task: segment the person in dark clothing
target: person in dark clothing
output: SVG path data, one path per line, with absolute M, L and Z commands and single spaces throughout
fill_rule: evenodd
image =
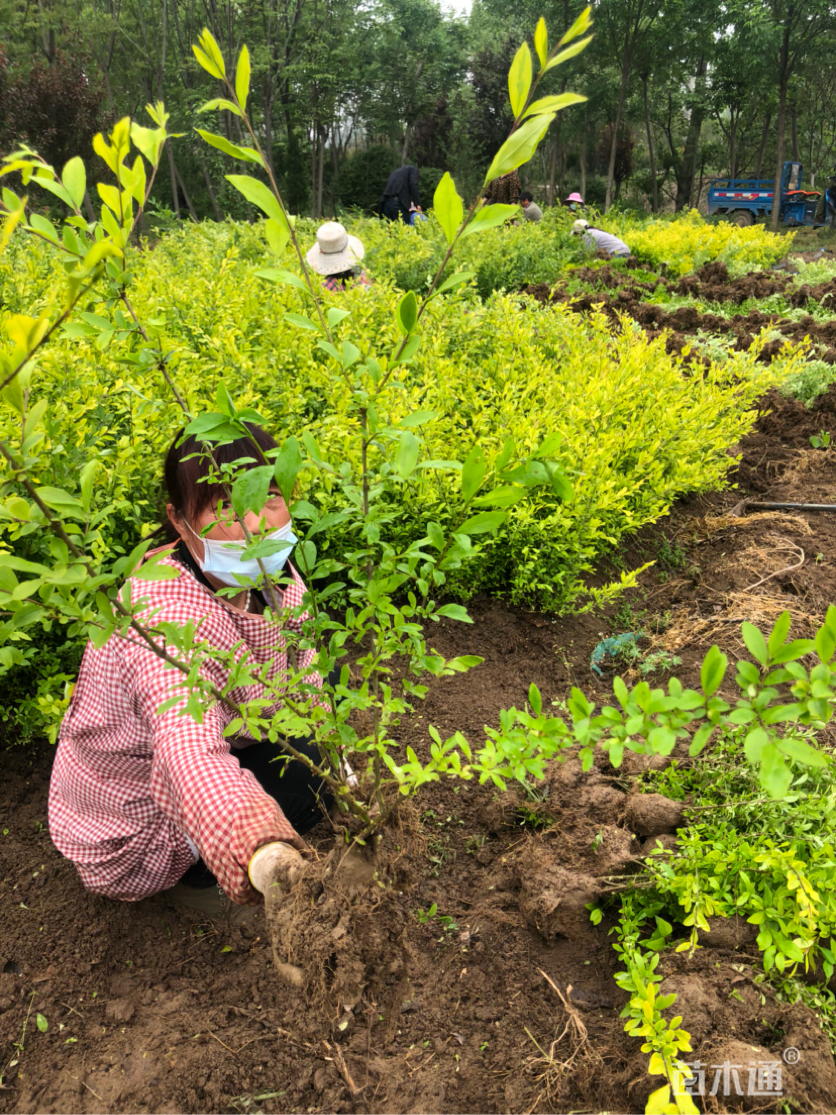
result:
M 502 204 L 518 204 L 520 200 L 521 186 L 517 172 L 514 170 L 491 181 L 483 195 L 484 203 L 491 204 L 497 203 Z
M 420 213 L 421 209 L 419 190 L 419 168 L 409 165 L 398 168 L 390 174 L 379 205 L 380 216 L 392 221 L 400 219 L 405 223 L 410 223 L 410 206 Z

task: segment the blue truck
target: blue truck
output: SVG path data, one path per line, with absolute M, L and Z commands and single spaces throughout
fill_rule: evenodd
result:
M 710 181 L 708 192 L 708 214 L 722 216 L 742 227 L 753 225 L 755 221 L 771 217 L 774 199 L 774 179 L 718 179 Z M 816 222 L 816 214 L 821 195 L 820 191 L 806 191 L 802 189 L 803 166 L 800 162 L 789 161 L 784 163 L 780 195 L 779 222 L 789 226 L 818 226 L 823 222 Z

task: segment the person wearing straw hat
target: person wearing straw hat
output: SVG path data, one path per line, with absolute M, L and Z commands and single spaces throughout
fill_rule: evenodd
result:
M 337 292 L 345 291 L 348 287 L 357 285 L 368 286 L 372 285 L 359 264 L 366 252 L 359 238 L 348 234 L 344 226 L 340 222 L 331 221 L 323 224 L 317 231 L 316 243 L 307 253 L 306 258 L 308 265 L 316 272 L 324 277 L 323 285 L 326 289 Z
M 593 252 L 602 251 L 614 258 L 629 257 L 631 253 L 627 244 L 614 235 L 603 230 L 592 227 L 586 219 L 578 219 L 573 223 L 572 234 L 576 236 L 582 236 L 584 245 L 587 249 Z

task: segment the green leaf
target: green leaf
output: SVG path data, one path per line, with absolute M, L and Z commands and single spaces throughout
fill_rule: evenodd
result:
M 48 1021 L 46 1017 L 41 1013 L 37 1013 L 36 1018 L 36 1022 L 37 1028 L 40 1032 L 45 1033 L 48 1029 Z
M 591 24 L 591 4 L 580 14 L 560 40 L 557 46 L 561 46 L 570 42 L 586 32 Z
M 591 35 L 576 43 L 572 46 L 556 54 L 548 63 L 544 69 L 543 73 L 547 72 L 551 69 L 565 62 L 578 54 L 584 50 L 592 39 Z
M 81 209 L 86 189 L 86 173 L 83 161 L 77 156 L 70 159 L 65 165 L 61 176 L 63 185 L 75 204 L 77 209 Z
M 535 716 L 540 716 L 542 705 L 541 695 L 537 686 L 532 682 L 529 689 L 529 703 Z
M 233 509 L 238 516 L 242 518 L 248 510 L 259 514 L 266 504 L 270 486 L 274 478 L 274 466 L 268 465 L 249 468 L 236 478 L 231 489 L 231 501 Z
M 80 484 L 81 502 L 85 512 L 89 512 L 92 499 L 93 484 L 99 463 L 98 459 L 94 458 L 83 467 L 80 474 Z
M 280 221 L 273 217 L 269 217 L 265 226 L 265 236 L 271 250 L 277 255 L 281 255 L 284 251 L 290 239 L 290 230 L 285 222 Z
M 327 312 L 326 319 L 329 329 L 333 329 L 343 320 L 351 314 L 351 311 L 346 310 L 335 307 L 330 307 Z
M 706 654 L 701 667 L 701 687 L 706 697 L 711 697 L 719 688 L 723 681 L 728 664 L 728 657 L 720 651 L 718 647 L 714 644 Z
M 440 616 L 453 619 L 460 622 L 472 623 L 473 621 L 463 606 L 456 604 L 446 604 L 435 610 L 434 616 Z
M 196 111 L 199 113 L 221 109 L 230 112 L 239 118 L 243 118 L 243 113 L 240 108 L 236 106 L 234 102 L 224 98 L 216 98 L 205 103 Z
M 827 624 L 820 628 L 816 634 L 814 642 L 816 651 L 822 663 L 830 663 L 836 648 L 836 636 Z
M 75 209 L 74 200 L 62 184 L 56 182 L 42 174 L 33 174 L 32 181 L 36 182 L 40 187 L 50 192 L 56 196 L 71 208 Z
M 475 277 L 476 272 L 460 272 L 451 276 L 435 289 L 434 295 L 444 293 L 466 283 L 471 279 Z
M 502 225 L 509 219 L 519 212 L 521 206 L 502 204 L 491 204 L 485 206 L 477 212 L 462 232 L 463 237 Z
M 524 107 L 530 91 L 532 79 L 532 63 L 531 54 L 528 44 L 524 42 L 517 51 L 509 71 L 508 78 L 509 95 L 513 115 L 515 119 L 519 117 Z
M 699 729 L 694 735 L 689 748 L 689 756 L 694 757 L 701 753 L 708 741 L 714 729 L 713 725 L 709 724 Z
M 222 79 L 225 75 L 225 67 L 223 57 L 217 43 L 208 28 L 204 28 L 198 38 L 199 48 L 193 45 L 193 50 L 200 63 L 212 76 Z M 202 53 L 203 58 L 199 57 Z
M 434 420 L 438 417 L 439 412 L 435 411 L 416 411 L 400 420 L 398 424 L 400 428 L 409 428 L 422 425 Z
M 222 79 L 223 75 L 209 56 L 195 45 L 193 45 L 192 50 L 200 66 L 205 70 L 213 77 L 218 79 Z
M 257 151 L 251 148 L 239 146 L 232 143 L 223 136 L 200 129 L 195 129 L 204 141 L 228 155 L 239 160 L 255 163 L 263 167 L 264 163 L 262 158 Z
M 792 774 L 775 745 L 767 742 L 762 749 L 759 777 L 760 785 L 774 800 L 784 798 L 792 781 Z
M 741 631 L 744 643 L 749 651 L 756 660 L 763 666 L 767 665 L 769 656 L 766 642 L 760 630 L 750 623 L 744 621 L 741 626 Z
M 545 66 L 548 54 L 548 36 L 546 24 L 544 19 L 541 15 L 535 30 L 534 37 L 535 50 L 539 59 L 541 67 Z
M 33 213 L 30 218 L 30 226 L 55 245 L 59 245 L 61 243 L 56 229 L 48 219 L 37 213 Z
M 395 467 L 398 473 L 403 479 L 407 479 L 415 469 L 418 459 L 420 443 L 412 432 L 406 431 L 400 438 L 394 461 Z
M 347 369 L 354 365 L 362 356 L 361 350 L 355 345 L 348 341 L 344 341 L 342 347 L 342 351 L 339 359 L 345 369 Z
M 464 461 L 461 475 L 462 495 L 465 502 L 469 501 L 479 489 L 486 474 L 486 464 L 484 454 L 479 446 L 473 446 Z
M 416 296 L 414 292 L 409 290 L 401 299 L 397 307 L 396 314 L 397 323 L 402 332 L 407 335 L 411 333 L 417 324 L 418 316 L 418 305 Z
M 805 765 L 820 768 L 830 765 L 831 759 L 827 754 L 818 750 L 802 739 L 795 737 L 791 737 L 777 741 L 777 746 L 781 752 L 790 758 Z
M 444 232 L 448 244 L 452 243 L 463 218 L 464 209 L 462 201 L 456 190 L 454 182 L 448 171 L 444 173 L 435 191 L 433 203 L 434 212 Z
M 525 163 L 531 158 L 553 119 L 553 113 L 542 116 L 530 117 L 507 139 L 495 156 L 486 175 L 484 185 L 487 185 L 496 178 L 509 173 Z
M 549 96 L 536 100 L 529 105 L 525 113 L 526 118 L 556 112 L 575 104 L 583 103 L 587 100 L 585 96 L 573 93 L 564 93 L 564 94 Z
M 482 512 L 469 518 L 460 526 L 456 529 L 456 533 L 468 535 L 486 533 L 493 533 L 500 527 L 507 517 L 505 512 L 498 511 Z
M 301 470 L 303 462 L 297 437 L 292 436 L 284 441 L 280 451 L 274 459 L 274 476 L 285 501 L 289 506 L 298 474 Z
M 284 313 L 284 319 L 290 323 L 298 327 L 322 333 L 321 325 L 318 321 L 300 314 L 294 313 Z
M 247 102 L 250 86 L 250 78 L 251 72 L 249 52 L 247 46 L 243 45 L 239 54 L 236 71 L 235 84 L 236 97 L 242 109 L 246 109 Z
M 263 211 L 267 216 L 275 219 L 280 223 L 284 223 L 284 215 L 278 201 L 270 189 L 265 183 L 250 176 L 242 175 L 225 175 L 226 179 L 249 201 Z
M 416 354 L 421 343 L 422 339 L 421 334 L 413 333 L 404 346 L 400 356 L 396 361 L 393 355 L 392 365 L 409 363 Z
M 67 514 L 75 514 L 84 510 L 78 499 L 62 489 L 48 486 L 36 488 L 36 493 L 46 506 L 60 515 Z
M 748 761 L 754 765 L 760 764 L 762 758 L 764 748 L 769 742 L 769 738 L 766 731 L 760 727 L 756 727 L 748 732 L 744 744 L 744 752 Z
M 289 285 L 294 287 L 307 294 L 311 293 L 307 284 L 298 276 L 286 270 L 271 268 L 269 269 L 262 269 L 255 272 L 256 276 L 279 285 Z
M 776 654 L 785 642 L 791 625 L 791 619 L 789 611 L 785 610 L 778 618 L 769 637 L 767 646 L 770 659 L 773 659 Z
M 474 506 L 491 506 L 505 508 L 515 505 L 528 496 L 528 489 L 515 485 L 503 485 L 473 499 Z

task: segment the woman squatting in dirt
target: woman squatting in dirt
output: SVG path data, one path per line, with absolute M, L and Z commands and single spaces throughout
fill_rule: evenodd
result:
M 284 757 L 280 745 L 222 734 L 236 714 L 218 701 L 205 711 L 201 723 L 182 711 L 189 689 L 131 628 L 100 646 L 87 645 L 70 705 L 63 722 L 51 779 L 49 806 L 50 835 L 59 851 L 74 863 L 88 892 L 132 902 L 165 891 L 175 900 L 211 915 L 235 905 L 254 906 L 274 883 L 293 883 L 304 867 L 305 836 L 332 803 L 329 794 L 301 760 Z M 200 623 L 197 638 L 224 652 L 246 653 L 260 666 L 270 661 L 273 679 L 289 669 L 280 631 L 299 628 L 305 617 L 293 619 L 290 611 L 301 606 L 305 585 L 287 558 L 296 540 L 287 505 L 276 487 L 260 515 L 248 512 L 242 520 L 248 531 L 286 544 L 263 562 L 267 575 L 283 572 L 284 589 L 271 585 L 282 618 L 278 624 L 265 618 L 264 592 L 240 587 L 244 578 L 259 582 L 258 562 L 241 557 L 247 544 L 244 529 L 224 502 L 225 489 L 211 478 L 211 463 L 193 436 L 184 439 L 180 431 L 165 459 L 167 553 L 161 562 L 177 569 L 176 579 L 132 582 L 132 599 L 146 598 L 143 614 L 150 625 Z M 248 458 L 253 465 L 277 444 L 268 433 L 253 424 L 250 435 L 212 449 L 218 468 Z M 228 667 L 209 658 L 200 667 L 219 691 L 229 680 Z M 314 650 L 298 651 L 295 665 L 303 670 L 313 662 Z M 292 745 L 318 763 L 316 747 L 296 739 Z M 240 699 L 251 700 L 264 690 L 258 685 L 242 687 Z M 183 700 L 161 712 L 161 706 L 179 693 Z M 322 680 L 315 671 L 305 681 L 321 688 Z M 219 589 L 240 588 L 236 594 L 218 595 Z

